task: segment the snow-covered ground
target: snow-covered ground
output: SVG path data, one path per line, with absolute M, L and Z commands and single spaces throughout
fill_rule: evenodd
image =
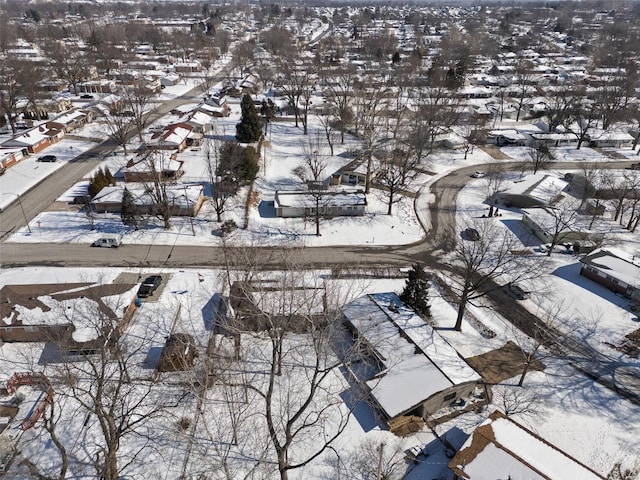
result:
M 302 160 L 302 143 L 323 134 L 316 118 L 310 117 L 309 135 L 305 138 L 289 119 L 272 123 L 255 189 L 258 195 L 249 209 L 248 226 L 233 233 L 234 245 L 279 245 L 287 243 L 310 246 L 345 245 L 405 245 L 421 239 L 429 225 L 427 204 L 433 200 L 428 183 L 458 167 L 493 163 L 493 158 L 479 147 L 465 160 L 460 152 L 441 150 L 430 156 L 428 170 L 435 175 L 422 174 L 414 191 L 416 198 L 405 198 L 394 206 L 394 215 L 386 215 L 385 195 L 377 190 L 368 196 L 367 215 L 321 220 L 321 237 L 315 237 L 315 225 L 307 220 L 278 218 L 266 208 L 276 190 L 302 188 L 291 172 Z M 640 408 L 579 373 L 566 362 L 547 355 L 545 371 L 528 373 L 525 390 L 536 394 L 537 411 L 517 418 L 538 434 L 605 476 L 617 461 L 629 466 L 640 456 Z M 524 286 L 533 293 L 525 303 L 532 312 L 558 310 L 559 320 L 570 325 L 578 319 L 594 322 L 595 329 L 586 341 L 595 349 L 632 368 L 640 369 L 640 362 L 609 347 L 640 326 L 625 299 L 579 275 L 578 257 L 568 254 L 555 254 L 549 259 L 538 253 L 539 261 L 548 261 L 548 273 Z M 157 299 L 142 303 L 126 335 L 140 351 L 140 375 L 152 375 L 148 363 L 164 343 L 175 322 L 202 340 L 209 334 L 203 318 L 213 296 L 226 290 L 224 271 L 165 270 L 159 272 L 168 279 Z M 95 214 L 93 232 L 84 211 L 45 211 L 32 221 L 32 235 L 24 228 L 10 237 L 12 243 L 75 243 L 87 245 L 104 233 L 124 233 L 124 243 L 184 245 L 219 245 L 214 211 L 208 202 L 194 220 L 173 217 L 171 230 L 152 223 L 136 232 L 124 227 L 118 215 Z M 408 479 L 437 478 L 449 460 L 429 429 L 400 440 L 383 429 L 371 409 L 361 404 L 334 447 L 348 456 L 364 455 L 362 446 L 368 442 L 401 451 L 417 445 L 430 444 L 432 455 L 409 472 Z M 455 322 L 455 308 L 434 290 L 431 300 L 433 316 L 443 335 L 466 358 L 499 348 L 515 335 L 512 326 L 479 301 L 468 310 L 497 336 L 488 340 L 465 320 L 461 334 L 450 329 Z M 9 170 L 0 179 L 0 207 L 9 203 L 79 153 L 90 148 L 101 128 L 93 123 L 45 152 L 59 156 L 57 164 L 37 163 L 32 156 Z M 130 471 L 131 478 L 173 478 L 179 476 L 185 456 L 185 434 L 164 418 L 152 427 L 158 439 L 146 452 L 144 471 Z M 523 248 L 534 248 L 540 243 L 520 226 L 521 213 L 516 209 L 501 209 L 501 217 L 485 218 L 486 179 L 471 179 L 458 198 L 458 229 L 472 222 L 493 222 L 494 228 L 509 230 L 519 238 Z M 75 282 L 112 283 L 121 272 L 113 269 L 61 269 L 45 267 L 0 271 L 0 285 Z M 359 282 L 333 279 L 326 271 L 311 274 L 352 295 L 402 290 L 402 279 L 367 279 Z M 38 347 L 7 343 L 0 346 L 0 380 L 6 379 L 24 361 L 41 359 Z M 42 469 L 55 468 L 58 459 L 46 437 L 30 430 L 23 438 L 33 453 L 32 458 Z M 486 416 L 487 410 L 480 415 L 469 414 L 437 427 L 437 432 L 457 444 Z M 202 148 L 183 151 L 185 182 L 206 181 L 206 157 Z M 61 404 L 65 421 L 65 443 L 74 446 L 86 417 L 73 415 L 76 406 L 66 398 Z M 621 229 L 615 222 L 604 220 L 612 241 L 632 254 L 639 249 L 637 235 Z M 555 159 L 569 161 L 612 159 L 592 149 L 553 148 Z M 327 157 L 326 178 L 352 159 L 343 154 L 357 147 L 357 140 L 348 137 L 345 145 L 336 145 L 335 155 Z M 330 458 L 324 455 L 301 471 L 292 472 L 293 478 L 331 478 Z M 231 117 L 219 120 L 214 133 L 219 137 L 232 137 L 240 114 L 239 103 L 233 102 Z M 245 224 L 245 188 L 229 204 L 223 218 Z M 196 401 L 189 397 L 170 413 L 176 418 L 195 416 Z M 103 161 L 115 175 L 127 162 L 119 151 Z M 194 87 L 192 83 L 165 88 L 162 98 L 171 99 Z M 86 180 L 70 188 L 58 201 L 67 202 L 86 190 Z M 516 160 L 526 158 L 528 148 L 502 148 L 502 153 Z M 223 415 L 223 402 L 213 398 L 207 405 L 212 418 Z M 158 388 L 157 395 L 177 393 L 168 374 Z M 206 453 L 193 455 L 194 469 L 211 467 Z M 22 309 L 20 313 L 45 321 L 45 312 Z M 127 272 L 136 278 L 158 271 L 138 270 Z M 516 389 L 517 378 L 505 380 L 503 388 Z M 134 452 L 134 443 L 128 443 L 122 448 Z M 631 159 L 629 149 L 616 152 Z M 330 381 L 345 382 L 338 373 Z M 164 124 L 175 118 L 170 116 L 158 122 Z M 118 299 L 112 297 L 110 304 L 119 305 Z M 74 478 L 86 473 L 77 471 Z
M 530 372 L 525 382 L 525 391 L 536 397 L 535 411 L 515 417 L 525 426 L 605 476 L 618 460 L 632 466 L 640 451 L 640 438 L 635 434 L 640 426 L 640 408 L 577 372 L 566 361 L 544 356 L 546 368 L 543 372 Z M 226 289 L 225 272 L 202 270 L 136 270 L 130 272 L 134 279 L 150 273 L 162 273 L 166 283 L 157 297 L 146 300 L 138 310 L 124 338 L 139 350 L 136 371 L 145 379 L 154 373 L 151 365 L 169 333 L 178 324 L 177 331 L 192 332 L 203 348 L 209 332 L 204 319 L 212 298 Z M 398 438 L 386 431 L 368 406 L 360 404 L 334 446 L 343 459 L 365 454 L 367 445 L 385 443 L 388 456 L 395 452 L 402 457 L 404 450 L 428 443 L 431 454 L 426 461 L 409 466 L 408 479 L 437 478 L 449 462 L 443 448 L 428 428 L 406 438 Z M 195 418 L 196 403 L 188 398 L 145 427 L 154 431 L 154 440 L 145 450 L 143 470 L 137 470 L 135 461 L 132 467 L 136 478 L 171 478 L 180 472 L 184 462 L 186 436 L 175 425 L 179 418 Z M 473 314 L 496 333 L 496 337 L 487 340 L 465 321 L 461 334 L 445 328 L 439 332 L 466 357 L 481 354 L 504 345 L 514 334 L 510 324 L 479 305 L 470 307 Z M 115 269 L 70 269 L 41 267 L 15 269 L 0 273 L 1 285 L 75 282 L 113 283 L 122 272 Z M 323 284 L 327 292 L 339 292 L 341 303 L 365 293 L 400 291 L 404 283 L 403 279 L 335 279 L 327 272 L 307 272 L 305 284 Z M 592 284 L 590 289 L 564 290 L 578 306 L 590 305 L 601 309 L 607 322 L 597 337 L 605 339 L 612 324 L 632 322 L 622 315 L 623 309 Z M 42 344 L 7 344 L 0 346 L 1 381 L 17 369 L 24 369 L 40 359 Z M 37 428 L 24 433 L 20 446 L 40 468 L 51 473 L 58 466 L 58 456 L 45 435 Z M 76 408 L 71 399 L 58 395 L 56 399 L 63 410 L 63 421 L 57 431 L 67 445 L 73 446 L 83 430 L 84 415 L 72 415 Z M 436 427 L 438 434 L 446 436 L 454 445 L 459 444 L 490 411 L 491 406 L 480 414 L 468 414 Z M 329 452 L 301 470 L 291 472 L 293 478 L 326 478 L 335 475 L 334 454 Z M 453 326 L 456 309 L 434 290 L 431 299 L 433 319 L 442 327 Z M 208 434 L 215 433 L 225 415 L 224 403 L 215 395 L 215 387 L 204 404 L 205 417 L 210 419 Z M 212 450 L 202 451 L 206 438 L 191 453 L 189 472 L 213 467 L 217 458 Z M 162 374 L 155 394 L 172 399 L 180 394 L 180 374 Z M 125 456 L 143 445 L 136 436 L 125 441 L 122 447 Z M 45 311 L 21 309 L 24 318 L 44 319 Z M 120 302 L 115 298 L 108 300 L 112 307 L 121 306 L 131 295 L 127 291 Z M 253 417 L 247 417 L 245 426 L 256 432 L 260 431 Z M 502 389 L 518 389 L 515 378 L 504 381 Z M 243 437 L 248 453 L 257 440 L 254 436 Z M 338 375 L 330 381 L 347 386 L 343 377 Z M 73 478 L 83 474 L 76 463 Z M 41 366 L 46 373 L 56 368 Z M 98 431 L 91 428 L 91 435 L 98 435 Z

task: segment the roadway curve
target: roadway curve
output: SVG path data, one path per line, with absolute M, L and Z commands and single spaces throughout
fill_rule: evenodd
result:
M 253 247 L 249 248 L 229 247 L 225 253 L 221 247 L 154 245 L 124 245 L 118 249 L 93 249 L 75 244 L 27 244 L 3 243 L 0 261 L 3 268 L 43 265 L 48 266 L 83 267 L 117 266 L 124 267 L 218 267 L 227 264 L 226 258 L 234 260 L 229 263 L 236 267 L 271 268 L 280 266 L 291 261 L 290 255 L 284 255 L 291 249 L 268 247 Z M 439 266 L 437 259 L 431 254 L 435 250 L 450 250 L 456 241 L 451 229 L 455 226 L 456 202 L 458 193 L 470 179 L 470 175 L 478 165 L 455 170 L 433 182 L 430 191 L 436 198 L 429 206 L 431 227 L 422 241 L 413 244 L 394 246 L 349 246 L 307 247 L 296 249 L 294 262 L 309 268 L 352 267 L 403 267 L 418 261 L 431 266 Z M 71 170 L 75 175 L 71 181 L 66 167 L 56 172 L 55 193 L 48 182 L 37 187 L 22 198 L 28 217 L 32 218 L 45 206 L 50 204 L 72 184 L 102 161 L 89 156 L 94 152 L 87 152 L 89 167 Z M 4 215 L 12 215 L 12 222 L 23 222 L 18 206 L 14 204 L 0 215 L 1 225 L 4 231 Z M 591 165 L 590 163 L 560 162 L 553 164 L 554 169 L 575 169 Z M 607 168 L 623 168 L 629 166 L 629 161 L 607 162 Z M 522 165 L 517 162 L 502 162 L 503 169 L 518 170 Z M 86 165 L 84 160 L 69 165 Z

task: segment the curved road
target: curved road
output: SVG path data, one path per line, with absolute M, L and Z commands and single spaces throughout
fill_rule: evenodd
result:
M 374 246 L 348 246 L 308 247 L 297 249 L 293 260 L 299 264 L 308 267 L 351 267 L 366 266 L 373 267 L 406 266 L 418 261 L 431 265 L 438 263 L 430 253 L 435 250 L 450 250 L 455 244 L 456 236 L 451 230 L 455 225 L 456 203 L 458 193 L 470 179 L 470 175 L 478 165 L 458 169 L 440 178 L 430 186 L 436 200 L 429 205 L 431 227 L 423 241 L 408 245 L 378 247 Z M 124 245 L 118 249 L 92 249 L 78 244 L 28 244 L 2 243 L 0 263 L 3 268 L 37 265 L 80 267 L 116 266 L 129 267 L 209 267 L 226 265 L 225 253 L 221 247 L 154 245 Z M 51 183 L 59 185 L 57 189 L 51 189 L 47 178 L 46 187 L 42 184 L 21 198 L 28 218 L 32 218 L 51 203 L 73 183 L 97 165 L 101 160 L 90 156 L 93 152 L 87 152 L 87 158 L 70 164 L 71 175 L 67 167 L 58 170 L 52 177 L 60 177 Z M 262 247 L 241 248 L 229 247 L 226 258 L 234 259 L 228 263 L 238 267 L 265 268 L 277 267 L 284 264 L 286 248 Z M 18 204 L 13 204 L 0 215 L 0 229 L 5 230 L 5 215 L 10 216 L 12 224 L 25 224 Z M 562 162 L 553 164 L 553 169 L 576 169 L 591 163 Z M 623 168 L 629 166 L 630 161 L 607 162 L 607 168 Z M 503 169 L 518 170 L 521 164 L 517 162 L 502 162 Z M 109 148 L 102 144 L 98 147 Z M 292 258 L 286 258 L 288 264 Z

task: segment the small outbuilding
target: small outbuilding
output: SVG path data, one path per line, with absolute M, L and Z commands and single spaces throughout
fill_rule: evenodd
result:
M 158 367 L 158 372 L 181 371 L 188 370 L 194 363 L 197 353 L 194 337 L 190 334 L 176 333 L 169 336 L 166 341 L 159 360 Z

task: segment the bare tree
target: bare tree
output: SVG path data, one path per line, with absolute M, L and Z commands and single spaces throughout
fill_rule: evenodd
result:
M 484 126 L 487 120 L 479 119 L 478 120 L 465 122 L 459 129 L 461 137 L 464 139 L 464 159 L 466 160 L 469 154 L 473 154 L 475 147 L 486 142 L 487 133 L 484 129 Z
M 550 133 L 554 132 L 558 126 L 565 125 L 576 108 L 576 104 L 584 97 L 580 90 L 576 90 L 570 87 L 560 87 L 550 92 L 547 101 L 546 115 Z
M 109 138 L 115 143 L 123 148 L 123 152 L 125 157 L 127 156 L 127 148 L 134 133 L 135 127 L 133 118 L 126 113 L 126 105 L 123 99 L 120 99 L 112 106 L 109 112 L 103 118 L 107 128 Z
M 419 89 L 419 95 L 416 101 L 416 109 L 409 138 L 409 142 L 417 157 L 422 161 L 433 151 L 437 137 L 442 134 L 447 133 L 459 120 L 461 113 L 459 100 L 451 96 L 450 91 L 444 87 L 429 87 Z
M 418 161 L 411 150 L 396 141 L 392 141 L 392 147 L 388 150 L 379 150 L 380 164 L 378 167 L 378 173 L 376 177 L 378 183 L 383 190 L 387 199 L 387 214 L 392 216 L 392 207 L 402 199 L 401 192 L 408 187 L 417 174 L 415 169 L 418 165 Z
M 402 443 L 398 437 L 384 438 L 379 439 L 367 438 L 354 448 L 346 452 L 341 451 L 333 465 L 336 479 L 356 479 L 401 480 L 407 474 L 407 464 Z
M 518 386 L 523 387 L 526 376 L 536 363 L 553 355 L 557 355 L 565 349 L 564 345 L 568 340 L 576 341 L 580 344 L 585 344 L 595 331 L 601 315 L 600 310 L 594 310 L 589 313 L 589 317 L 584 315 L 577 309 L 571 309 L 564 300 L 560 300 L 547 309 L 539 308 L 536 313 L 536 319 L 528 324 L 520 331 L 514 327 L 514 337 L 523 355 L 523 368 L 518 381 Z
M 17 133 L 16 132 L 15 122 L 18 116 L 18 101 L 20 97 L 25 94 L 31 81 L 30 74 L 32 67 L 31 63 L 13 56 L 6 56 L 0 64 L 0 115 L 6 115 L 13 134 Z
M 541 143 L 529 149 L 525 158 L 524 168 L 531 168 L 535 175 L 540 169 L 546 169 L 552 160 L 553 157 L 548 147 L 545 144 Z
M 309 189 L 309 195 L 313 201 L 314 207 L 311 212 L 316 228 L 316 236 L 321 236 L 320 227 L 322 215 L 321 209 L 325 206 L 325 201 L 327 194 L 322 179 L 322 175 L 327 166 L 326 154 L 323 147 L 320 143 L 320 137 L 318 136 L 315 143 L 310 139 L 302 145 L 303 157 L 303 163 L 296 167 L 293 171 L 294 175 L 307 185 Z
M 453 268 L 460 278 L 460 285 L 453 287 L 459 298 L 455 330 L 461 331 L 465 311 L 468 304 L 474 300 L 487 294 L 491 291 L 500 287 L 499 281 L 505 279 L 515 282 L 537 277 L 543 265 L 539 260 L 525 257 L 511 253 L 519 248 L 519 242 L 510 232 L 494 228 L 490 222 L 473 224 L 481 236 L 477 241 L 465 240 L 459 241 L 454 253 L 453 262 Z
M 365 193 L 369 193 L 370 189 L 374 163 L 374 156 L 378 148 L 388 140 L 388 136 L 385 128 L 384 121 L 385 114 L 388 110 L 389 92 L 389 87 L 386 81 L 374 81 L 370 79 L 358 84 L 355 98 L 357 107 L 356 114 L 357 121 L 356 128 L 356 133 L 360 132 L 364 144 L 363 147 L 366 164 Z
M 282 58 L 277 66 L 280 73 L 280 85 L 284 92 L 291 106 L 294 110 L 295 126 L 299 127 L 299 121 L 302 123 L 304 135 L 308 134 L 308 113 L 311 102 L 311 98 L 315 89 L 316 77 L 314 73 L 313 68 L 310 64 L 306 64 L 297 56 L 293 56 L 288 58 Z
M 516 121 L 519 121 L 524 106 L 531 96 L 535 91 L 532 82 L 532 77 L 530 73 L 532 66 L 531 61 L 520 59 L 515 66 L 515 74 L 513 87 L 516 95 L 514 96 L 517 112 Z
M 222 216 L 225 212 L 228 200 L 233 196 L 237 187 L 237 184 L 233 177 L 221 171 L 219 158 L 220 152 L 220 147 L 219 142 L 206 137 L 203 148 L 207 171 L 211 187 L 211 196 L 218 223 L 222 221 Z
M 72 86 L 74 94 L 78 95 L 79 91 L 78 84 L 82 81 L 89 77 L 89 63 L 86 57 L 78 51 L 69 49 L 62 44 L 56 43 L 51 47 L 47 53 L 53 68 L 59 78 L 68 82 Z
M 506 416 L 522 416 L 526 417 L 537 416 L 540 410 L 540 399 L 535 390 L 531 389 L 519 388 L 508 385 L 496 385 L 492 387 L 493 398 L 493 402 Z
M 351 104 L 351 99 L 354 93 L 354 86 L 356 79 L 356 69 L 351 65 L 337 71 L 327 72 L 325 76 L 327 77 L 327 85 L 325 91 L 325 100 L 331 111 L 332 122 L 341 133 L 341 144 L 344 144 L 345 138 L 345 132 L 353 122 L 353 110 Z
M 144 131 L 150 122 L 152 109 L 151 106 L 151 100 L 153 96 L 153 92 L 144 86 L 139 85 L 126 90 L 123 94 L 124 105 L 127 111 L 131 113 L 131 123 L 137 132 L 139 141 L 143 143 L 143 135 Z
M 578 141 L 576 149 L 580 149 L 584 142 L 588 140 L 590 132 L 594 129 L 597 124 L 600 117 L 597 104 L 590 100 L 585 98 L 576 98 L 572 106 L 569 110 L 569 114 L 565 121 L 564 125 L 565 129 L 576 137 Z M 584 97 L 583 93 L 579 92 L 577 94 Z
M 65 480 L 69 465 L 69 453 L 66 446 L 58 435 L 58 431 L 56 427 L 61 417 L 56 405 L 56 400 L 49 403 L 48 407 L 43 414 L 43 423 L 44 427 L 51 439 L 51 441 L 60 454 L 61 464 L 58 479 L 61 480 Z
M 550 222 L 545 225 L 545 230 L 550 237 L 550 247 L 546 253 L 549 257 L 557 245 L 567 238 L 575 235 L 574 230 L 579 227 L 579 201 L 572 197 L 564 200 L 550 207 L 546 208 L 546 211 L 549 215 Z
M 150 324 L 139 332 L 140 336 L 123 338 L 119 332 L 119 319 L 116 314 L 122 306 L 108 306 L 101 301 L 85 301 L 72 310 L 61 309 L 61 318 L 68 318 L 70 323 L 85 325 L 85 334 L 93 333 L 94 339 L 74 346 L 59 342 L 60 362 L 48 365 L 48 376 L 56 382 L 56 395 L 65 399 L 69 410 L 86 419 L 82 425 L 77 422 L 57 422 L 58 417 L 53 410 L 45 414 L 45 425 L 52 435 L 52 441 L 67 439 L 73 442 L 78 435 L 85 439 L 87 462 L 94 465 L 96 478 L 103 480 L 118 480 L 127 468 L 140 463 L 145 450 L 153 440 L 150 436 L 145 438 L 145 430 L 147 425 L 163 416 L 168 408 L 177 406 L 182 392 L 178 391 L 160 393 L 138 367 L 141 358 L 146 355 L 154 326 Z M 65 445 L 59 452 L 69 451 L 69 445 Z M 81 431 L 75 431 L 80 426 Z
M 498 211 L 497 202 L 498 204 L 498 194 L 504 186 L 505 180 L 505 172 L 499 163 L 490 163 L 487 169 L 484 184 L 487 202 L 489 203 L 489 210 L 488 217 L 493 217 Z
M 243 341 L 243 358 L 251 358 L 251 363 L 245 373 L 247 390 L 258 399 L 262 429 L 266 430 L 276 460 L 280 480 L 288 480 L 290 471 L 304 467 L 327 451 L 338 436 L 344 431 L 350 416 L 337 393 L 343 388 L 333 375 L 342 362 L 332 351 L 333 343 L 342 330 L 337 303 L 342 305 L 343 298 L 304 275 L 292 259 L 290 251 L 279 262 L 286 268 L 277 274 L 261 275 L 254 271 L 251 281 L 242 281 L 242 295 L 246 300 L 244 309 L 236 308 L 235 329 L 244 330 L 243 336 L 247 336 L 250 324 L 258 334 Z

